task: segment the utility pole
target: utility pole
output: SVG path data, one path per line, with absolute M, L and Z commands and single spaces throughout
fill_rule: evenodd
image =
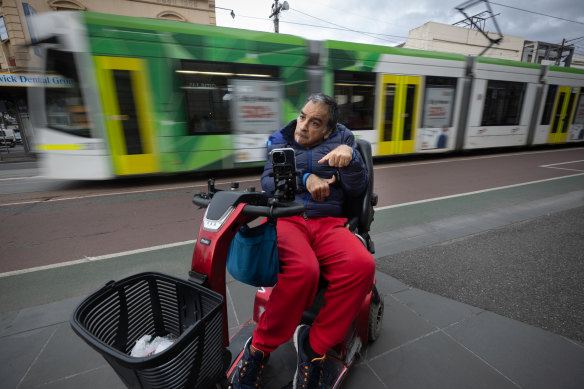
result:
M 557 56 L 556 61 L 556 66 L 560 66 L 561 60 L 563 53 L 566 39 L 564 38 L 562 41 L 562 43 Z
M 269 15 L 270 18 L 274 17 L 274 31 L 275 33 L 279 33 L 279 13 L 283 10 L 287 10 L 289 9 L 289 5 L 287 1 L 285 1 L 281 4 L 279 4 L 279 0 L 274 0 L 274 4 L 272 4 L 272 12 L 270 16 Z

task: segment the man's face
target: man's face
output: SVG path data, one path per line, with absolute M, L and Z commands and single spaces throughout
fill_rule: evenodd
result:
M 306 148 L 311 148 L 322 142 L 330 134 L 326 129 L 329 117 L 327 104 L 316 103 L 309 101 L 302 109 L 298 118 L 294 134 L 295 141 Z

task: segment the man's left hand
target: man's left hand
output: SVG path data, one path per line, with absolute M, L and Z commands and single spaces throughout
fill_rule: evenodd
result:
M 342 144 L 338 146 L 318 161 L 319 164 L 325 163 L 327 160 L 330 167 L 344 167 L 348 166 L 352 159 L 353 155 L 353 150 L 350 146 Z

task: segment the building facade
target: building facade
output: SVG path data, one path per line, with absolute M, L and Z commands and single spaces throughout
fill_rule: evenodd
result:
M 436 51 L 447 52 L 473 56 L 477 56 L 485 50 L 490 42 L 480 31 L 472 29 L 434 22 L 429 22 L 410 31 L 408 37 L 403 47 L 407 48 Z M 521 61 L 525 39 L 520 37 L 509 35 L 505 35 L 500 44 L 494 45 L 481 55 L 482 56 L 503 59 Z M 495 39 L 499 38 L 498 34 L 487 32 L 490 38 Z
M 38 13 L 61 11 L 86 11 L 171 20 L 212 25 L 216 25 L 215 10 L 215 0 L 0 0 L 0 31 L 2 55 L 0 57 L 0 72 L 11 73 L 27 71 L 29 65 L 34 66 L 34 61 L 26 45 L 34 39 L 34 32 L 27 22 L 31 15 Z
M 492 46 L 483 53 L 490 42 L 479 30 L 433 22 L 429 22 L 410 31 L 407 39 L 403 46 L 407 48 L 454 53 L 472 56 L 481 55 L 487 57 L 551 65 L 584 68 L 584 56 L 575 54 L 573 45 L 567 45 L 528 41 L 521 37 L 505 34 L 500 43 Z M 497 33 L 486 32 L 491 39 L 496 39 L 499 37 Z

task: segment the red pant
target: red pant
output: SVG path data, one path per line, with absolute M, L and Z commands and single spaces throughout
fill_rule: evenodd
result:
M 320 274 L 329 282 L 325 295 L 325 305 L 318 314 L 309 333 L 311 346 L 318 354 L 324 354 L 335 345 L 343 340 L 345 333 L 351 322 L 356 316 L 365 297 L 372 287 L 375 269 L 374 259 L 363 245 L 344 225 L 346 218 L 319 218 L 306 220 L 299 216 L 278 219 L 277 225 L 278 246 L 281 268 L 277 283 L 273 290 L 264 312 L 254 333 L 253 345 L 261 350 L 269 353 L 291 338 L 305 310 L 309 308 L 316 294 Z

